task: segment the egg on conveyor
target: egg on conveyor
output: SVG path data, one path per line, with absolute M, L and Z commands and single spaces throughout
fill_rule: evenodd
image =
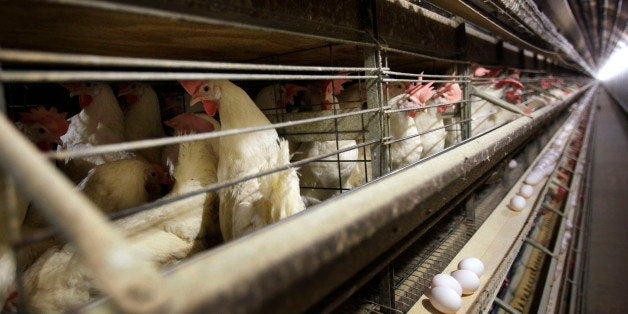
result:
M 516 160 L 514 159 L 510 160 L 510 161 L 508 165 L 508 167 L 512 169 L 516 168 L 518 164 Z
M 462 305 L 462 301 L 461 297 L 457 292 L 450 288 L 442 286 L 437 286 L 432 288 L 431 289 L 429 295 L 428 295 L 430 302 L 434 308 L 443 313 L 454 313 L 460 309 Z
M 537 170 L 532 170 L 527 176 L 524 182 L 530 185 L 535 185 L 539 183 L 540 183 L 544 176 L 544 175 L 541 171 Z
M 520 189 L 519 194 L 520 195 L 525 198 L 529 198 L 533 195 L 534 189 L 531 185 L 525 184 L 523 184 Z
M 463 295 L 471 294 L 475 292 L 479 288 L 480 282 L 479 278 L 472 270 L 460 269 L 462 270 L 457 270 L 451 273 L 451 276 L 455 278 L 459 282 L 461 286 L 463 291 Z
M 440 287 L 438 286 L 446 287 L 450 288 L 458 293 L 458 295 L 462 295 L 462 288 L 461 286 L 456 279 L 449 275 L 445 274 L 437 274 L 432 278 L 431 285 L 433 287 Z
M 517 211 L 521 211 L 525 208 L 526 204 L 526 199 L 519 195 L 517 195 L 511 198 L 509 206 L 512 210 Z
M 484 266 L 481 260 L 477 258 L 471 257 L 470 258 L 466 258 L 461 260 L 458 265 L 458 270 L 464 269 L 469 270 L 473 272 L 479 277 L 483 274 L 484 270 Z

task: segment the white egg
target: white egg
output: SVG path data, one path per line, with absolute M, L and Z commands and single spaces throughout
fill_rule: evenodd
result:
M 518 164 L 516 160 L 514 159 L 510 160 L 510 161 L 508 165 L 508 167 L 512 169 L 517 167 Z
M 455 278 L 460 284 L 463 290 L 463 295 L 473 294 L 479 288 L 480 282 L 479 278 L 472 270 L 461 269 L 462 270 L 457 270 L 451 273 L 451 276 Z
M 527 176 L 525 180 L 526 183 L 533 186 L 539 183 L 540 183 L 544 176 L 542 172 L 536 170 L 532 170 Z
M 429 293 L 429 298 L 431 303 L 434 308 L 443 313 L 454 313 L 460 309 L 462 305 L 462 301 L 461 297 L 457 292 L 450 288 L 442 286 L 432 287 Z
M 457 295 L 462 295 L 462 288 L 456 279 L 455 280 L 452 276 L 445 274 L 438 274 L 433 277 L 433 278 L 431 282 L 431 286 L 433 287 L 437 287 L 441 286 L 450 288 L 457 292 L 459 294 Z
M 472 257 L 468 258 L 466 258 L 460 261 L 458 265 L 458 269 L 464 269 L 469 270 L 473 272 L 479 277 L 483 274 L 484 270 L 484 265 L 480 259 Z
M 526 184 L 523 184 L 520 189 L 519 194 L 520 195 L 526 199 L 532 196 L 534 192 L 534 188 L 530 185 Z
M 511 198 L 509 206 L 512 210 L 517 211 L 521 211 L 525 208 L 526 204 L 526 199 L 519 195 L 517 195 Z

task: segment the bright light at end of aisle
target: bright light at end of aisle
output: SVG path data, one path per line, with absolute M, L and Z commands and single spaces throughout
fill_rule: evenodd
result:
M 596 76 L 597 80 L 605 81 L 610 79 L 614 77 L 623 72 L 628 70 L 628 46 L 623 42 L 619 42 L 616 49 L 604 65 L 598 72 Z

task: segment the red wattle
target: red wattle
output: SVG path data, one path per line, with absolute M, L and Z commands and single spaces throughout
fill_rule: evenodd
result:
M 125 101 L 129 104 L 134 104 L 138 101 L 138 97 L 136 95 L 128 94 L 126 95 L 124 95 L 124 97 Z
M 90 105 L 92 101 L 93 100 L 91 95 L 79 95 L 79 106 L 82 108 L 84 108 Z
M 38 142 L 37 141 L 36 145 L 39 149 L 39 150 L 43 152 L 47 152 L 52 150 L 52 144 L 48 142 L 42 141 Z
M 203 100 L 202 103 L 205 111 L 209 116 L 213 116 L 216 114 L 218 107 L 218 101 L 214 100 Z

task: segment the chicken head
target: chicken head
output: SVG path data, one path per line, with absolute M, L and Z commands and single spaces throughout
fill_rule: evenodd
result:
M 399 109 L 415 108 L 419 108 L 425 106 L 427 101 L 431 98 L 432 94 L 433 86 L 433 81 L 423 85 L 421 76 L 418 77 L 419 83 L 414 83 L 409 85 L 405 92 L 408 96 L 404 104 L 400 104 Z M 417 113 L 416 111 L 407 111 L 408 117 L 415 118 Z
M 197 80 L 181 80 L 180 83 L 187 92 L 192 96 L 192 100 L 190 101 L 190 105 L 194 105 L 200 101 L 203 105 L 204 109 L 208 115 L 213 116 L 217 112 L 220 99 L 222 95 L 222 90 L 219 81 L 215 81 L 207 80 L 209 81 Z
M 511 103 L 515 104 L 520 102 L 522 98 L 522 89 L 524 88 L 523 84 L 514 78 L 507 78 L 501 80 L 496 83 L 495 88 L 499 89 L 504 88 L 505 92 L 506 100 Z
M 42 105 L 38 107 L 30 109 L 30 112 L 24 112 L 20 113 L 19 127 L 32 142 L 36 144 L 41 151 L 48 151 L 52 150 L 54 144 L 61 145 L 62 143 L 61 138 L 68 130 L 70 122 L 66 120 L 67 116 L 67 113 L 60 113 L 54 107 L 49 110 L 45 109 Z
M 165 124 L 173 129 L 179 133 L 185 134 L 190 133 L 200 133 L 211 132 L 215 130 L 215 126 L 211 122 L 200 117 L 192 113 L 184 113 L 180 114 L 173 118 L 164 122 Z
M 127 83 L 119 84 L 118 97 L 124 97 L 125 101 L 129 104 L 133 104 L 137 102 L 139 97 L 143 94 L 145 89 L 148 86 L 144 83 L 133 82 Z
M 82 82 L 75 82 L 71 83 L 62 83 L 61 85 L 69 90 L 70 94 L 70 97 L 79 96 L 79 105 L 82 109 L 88 106 L 92 103 L 94 97 L 100 94 L 105 85 L 104 83 Z
M 160 164 L 154 163 L 150 163 L 145 170 L 145 176 L 146 182 L 144 187 L 147 192 L 155 198 L 159 197 L 166 193 L 171 187 L 173 183 L 173 181 L 169 174 Z
M 337 102 L 335 96 L 339 94 L 344 89 L 342 84 L 352 81 L 347 79 L 336 79 L 332 80 L 324 80 L 318 81 L 314 84 L 315 88 L 312 92 L 315 98 L 311 101 L 313 104 L 317 103 L 321 105 L 321 110 L 329 110 L 333 109 L 333 104 Z M 347 72 L 342 74 L 338 74 L 338 76 L 347 76 L 348 74 Z
M 285 91 L 277 101 L 277 106 L 280 108 L 285 107 L 288 105 L 294 105 L 294 98 L 298 93 L 303 91 L 307 91 L 307 88 L 305 87 L 289 83 L 286 83 L 284 86 Z

